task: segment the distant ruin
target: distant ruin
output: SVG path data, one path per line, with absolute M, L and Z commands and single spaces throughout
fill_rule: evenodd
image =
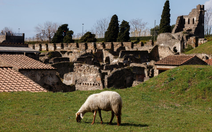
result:
M 159 74 L 159 72 L 154 63 L 168 56 L 181 54 L 182 50 L 186 48 L 189 45 L 196 47 L 205 42 L 204 37 L 204 5 L 198 5 L 196 9 L 193 9 L 191 13 L 187 16 L 179 16 L 176 23 L 175 27 L 171 33 L 163 33 L 158 35 L 157 42 L 150 41 L 145 44 L 141 43 L 123 42 L 104 42 L 76 43 L 49 43 L 45 44 L 41 43 L 33 44 L 29 44 L 29 47 L 38 51 L 48 51 L 40 54 L 40 61 L 53 66 L 58 69 L 58 76 L 62 79 L 64 84 L 69 85 L 74 85 L 76 88 L 76 90 L 93 90 L 113 87 L 116 88 L 124 88 L 134 86 L 139 84 Z M 198 55 L 202 59 L 210 56 L 204 55 Z
M 171 50 L 176 53 L 181 53 L 183 49 L 184 49 L 189 45 L 190 45 L 194 48 L 197 47 L 206 41 L 204 38 L 204 13 L 205 15 L 204 5 L 197 5 L 197 7 L 190 12 L 189 15 L 186 15 L 180 16 L 177 18 L 175 26 L 172 32 L 173 33 L 162 33 L 158 36 L 156 44 L 159 45 L 166 46 L 170 47 Z

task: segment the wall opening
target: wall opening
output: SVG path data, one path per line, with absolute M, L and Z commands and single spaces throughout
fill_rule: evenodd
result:
M 176 54 L 178 51 L 176 47 L 174 47 L 173 50 Z
M 46 51 L 50 51 L 48 49 L 48 44 L 44 44 L 46 45 Z
M 61 47 L 61 49 L 64 49 L 64 44 L 62 42 Z

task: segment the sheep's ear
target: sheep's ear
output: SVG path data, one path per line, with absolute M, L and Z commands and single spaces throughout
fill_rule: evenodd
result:
M 83 120 L 83 115 L 84 114 L 80 113 L 80 116 Z

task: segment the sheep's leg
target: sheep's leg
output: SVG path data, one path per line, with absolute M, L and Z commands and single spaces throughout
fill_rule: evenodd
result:
M 99 110 L 99 116 L 101 120 L 101 124 L 103 124 L 101 113 L 101 110 L 99 108 L 98 112 Z
M 115 112 L 111 111 L 111 119 L 109 123 L 110 126 L 112 123 L 112 121 L 114 117 L 114 113 Z
M 95 109 L 94 113 L 93 122 L 90 124 L 93 125 L 94 124 L 97 111 Z
M 117 119 L 117 125 L 119 126 L 121 123 L 121 115 L 116 115 Z

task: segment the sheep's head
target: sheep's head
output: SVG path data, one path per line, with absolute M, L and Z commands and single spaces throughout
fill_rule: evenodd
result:
M 76 112 L 76 121 L 78 122 L 82 121 L 80 120 L 84 118 L 83 117 L 82 113 L 78 112 L 77 114 Z

